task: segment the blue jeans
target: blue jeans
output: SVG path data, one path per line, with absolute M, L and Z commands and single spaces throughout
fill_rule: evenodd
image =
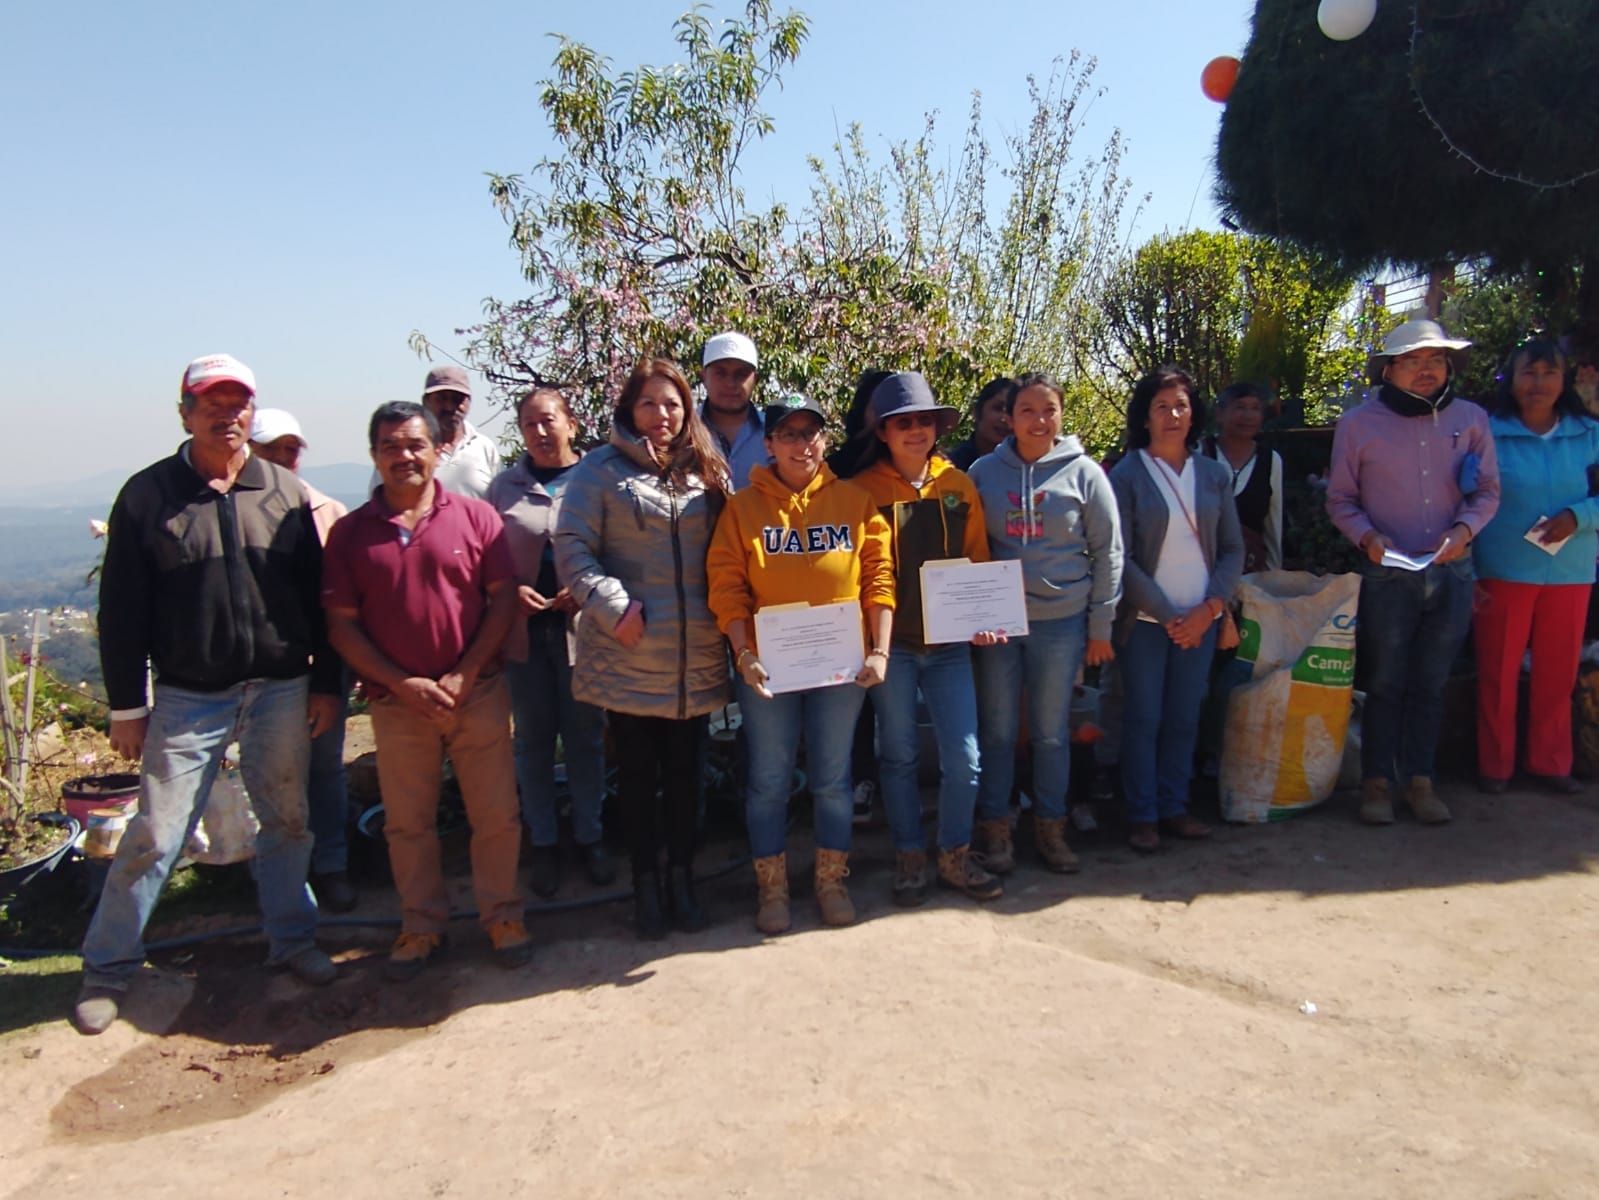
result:
M 1466 559 L 1416 572 L 1363 563 L 1357 630 L 1357 659 L 1363 671 L 1367 694 L 1362 721 L 1362 774 L 1365 779 L 1385 779 L 1393 782 L 1432 776 L 1442 716 L 1442 691 L 1470 626 L 1474 572 Z
M 83 946 L 85 984 L 125 989 L 144 960 L 143 931 L 173 866 L 198 823 L 227 746 L 238 739 L 241 775 L 261 827 L 256 842 L 255 875 L 272 965 L 313 946 L 318 910 L 306 883 L 313 842 L 307 815 L 307 786 L 310 742 L 307 724 L 308 678 L 289 680 L 250 680 L 216 693 L 201 693 L 157 684 L 143 752 L 139 809 L 121 840 Z
M 346 872 L 348 864 L 347 831 L 349 808 L 344 757 L 345 731 L 349 703 L 348 682 L 346 678 L 335 721 L 329 729 L 311 741 L 308 790 L 309 824 L 314 840 L 310 869 L 316 876 Z
M 1125 646 L 1119 649 L 1117 661 L 1123 685 L 1123 705 L 1120 762 L 1128 820 L 1145 824 L 1186 813 L 1202 701 L 1207 689 L 1218 627 L 1213 622 L 1198 647 L 1179 649 L 1160 624 L 1137 620 Z
M 971 662 L 971 647 L 964 643 L 931 647 L 920 653 L 895 647 L 884 683 L 872 691 L 871 701 L 877 717 L 881 788 L 897 851 L 921 850 L 926 847 L 921 828 L 921 802 L 917 784 L 918 760 L 917 695 L 919 688 L 929 711 L 937 739 L 941 771 L 937 843 L 940 850 L 949 850 L 970 843 L 979 776 L 976 693 Z
M 973 649 L 977 702 L 981 770 L 976 809 L 979 820 L 1007 817 L 1014 778 L 1014 753 L 1019 733 L 1021 697 L 1025 683 L 1033 760 L 1034 812 L 1041 819 L 1063 818 L 1070 777 L 1070 709 L 1073 690 L 1086 649 L 1087 631 L 1086 613 L 1057 619 L 1030 621 L 1029 635 L 994 646 Z
M 505 674 L 511 695 L 514 731 L 513 744 L 522 816 L 534 847 L 553 847 L 560 840 L 554 770 L 557 732 L 561 739 L 571 800 L 574 839 L 583 846 L 601 841 L 605 782 L 604 741 L 605 717 L 601 709 L 574 699 L 565 621 L 534 616 L 529 622 L 529 649 L 527 662 L 506 662 Z
M 784 852 L 787 807 L 798 743 L 803 731 L 806 747 L 808 786 L 813 800 L 816 847 L 847 852 L 851 847 L 852 817 L 850 758 L 855 723 L 864 699 L 863 689 L 851 683 L 761 698 L 740 677 L 736 681 L 737 697 L 749 748 L 749 774 L 746 795 L 746 819 L 753 855 L 759 859 Z

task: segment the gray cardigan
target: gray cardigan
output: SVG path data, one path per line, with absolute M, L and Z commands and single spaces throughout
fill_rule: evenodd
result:
M 1123 569 L 1123 595 L 1115 623 L 1114 643 L 1125 644 L 1140 611 L 1146 612 L 1164 623 L 1183 615 L 1153 580 L 1166 532 L 1169 512 L 1164 494 L 1137 452 L 1131 450 L 1109 473 L 1117 501 L 1125 550 Z M 1195 471 L 1196 522 L 1206 563 L 1211 567 L 1207 595 L 1230 605 L 1243 568 L 1244 547 L 1232 491 L 1230 472 L 1219 463 L 1197 454 L 1190 455 Z

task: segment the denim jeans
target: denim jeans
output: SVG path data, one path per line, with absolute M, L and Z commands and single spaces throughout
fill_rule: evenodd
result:
M 1179 649 L 1160 624 L 1137 620 L 1125 645 L 1117 651 L 1122 682 L 1123 704 L 1120 763 L 1128 821 L 1150 823 L 1186 813 L 1201 707 L 1207 689 L 1218 629 L 1213 622 L 1198 647 Z
M 1029 635 L 998 645 L 973 649 L 981 768 L 976 810 L 979 819 L 1007 817 L 1014 778 L 1014 754 L 1020 726 L 1020 705 L 1025 683 L 1033 760 L 1034 812 L 1040 819 L 1059 819 L 1065 815 L 1070 773 L 1069 717 L 1073 688 L 1086 651 L 1087 631 L 1086 613 L 1058 619 L 1031 621 Z
M 1468 559 L 1415 572 L 1363 563 L 1357 630 L 1357 659 L 1363 671 L 1367 694 L 1362 721 L 1362 778 L 1405 782 L 1417 776 L 1432 778 L 1442 716 L 1442 691 L 1470 627 L 1474 572 Z
M 310 869 L 316 876 L 345 872 L 348 865 L 347 831 L 349 808 L 344 757 L 345 731 L 349 703 L 348 684 L 346 679 L 335 721 L 326 731 L 311 741 L 308 792 L 308 821 L 314 840 Z
M 554 847 L 559 839 L 557 801 L 554 773 L 556 736 L 561 738 L 571 801 L 574 838 L 581 846 L 601 841 L 605 782 L 604 741 L 605 717 L 603 709 L 576 700 L 572 694 L 572 673 L 564 620 L 535 616 L 529 620 L 527 662 L 506 662 L 505 671 L 513 709 L 513 743 L 522 816 L 534 847 Z
M 749 775 L 746 796 L 746 818 L 753 854 L 759 859 L 784 852 L 787 808 L 797 748 L 803 731 L 805 741 L 808 785 L 813 800 L 816 847 L 847 852 L 851 847 L 852 813 L 850 758 L 855 723 L 864 699 L 863 689 L 851 683 L 761 698 L 739 677 L 735 686 L 749 749 Z
M 926 847 L 921 828 L 921 803 L 917 783 L 918 765 L 917 688 L 927 704 L 937 739 L 941 775 L 938 808 L 937 848 L 945 851 L 970 843 L 979 776 L 977 704 L 969 644 L 932 646 L 919 653 L 895 647 L 884 683 L 872 691 L 872 703 L 877 715 L 881 786 L 896 851 L 922 850 Z
M 199 821 L 226 749 L 236 739 L 240 745 L 240 772 L 261 827 L 256 842 L 255 874 L 271 963 L 280 963 L 313 945 L 318 910 L 306 883 L 313 842 L 307 818 L 307 785 L 310 741 L 307 724 L 308 678 L 288 680 L 249 680 L 218 692 L 204 693 L 156 684 L 143 753 L 139 809 L 122 838 L 84 942 L 84 982 L 90 985 L 125 988 L 144 960 L 143 931 L 172 868 Z

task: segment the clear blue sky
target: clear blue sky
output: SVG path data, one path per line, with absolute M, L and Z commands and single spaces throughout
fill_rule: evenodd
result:
M 684 0 L 610 0 L 576 5 L 521 2 L 396 3 L 55 0 L 9 6 L 0 94 L 8 168 L 0 205 L 0 344 L 4 344 L 9 483 L 75 479 L 114 469 L 131 471 L 171 451 L 182 436 L 173 407 L 182 366 L 200 353 L 233 352 L 257 371 L 261 403 L 290 408 L 307 428 L 311 465 L 363 460 L 365 416 L 381 401 L 415 397 L 425 368 L 405 345 L 413 328 L 456 353 L 485 296 L 515 296 L 524 289 L 483 173 L 525 171 L 552 149 L 536 98 L 558 31 L 591 44 L 620 67 L 672 61 L 671 23 Z M 770 105 L 777 132 L 749 162 L 750 196 L 804 201 L 806 154 L 826 154 L 838 127 L 860 120 L 875 153 L 919 132 L 925 111 L 939 110 L 943 144 L 958 148 L 973 89 L 982 91 L 990 140 L 996 145 L 1026 117 L 1026 73 L 1048 74 L 1052 58 L 1075 47 L 1098 58 L 1101 86 L 1083 152 L 1120 126 L 1129 141 L 1124 167 L 1137 193 L 1152 192 L 1134 240 L 1168 229 L 1216 226 L 1209 175 L 1220 108 L 1200 95 L 1198 73 L 1213 55 L 1242 52 L 1253 6 L 1248 0 L 1124 0 L 1113 4 L 930 0 L 914 5 L 808 0 L 813 34 Z M 476 410 L 492 432 L 503 422 Z

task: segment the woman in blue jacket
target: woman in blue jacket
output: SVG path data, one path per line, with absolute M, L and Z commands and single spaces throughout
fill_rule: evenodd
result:
M 1571 706 L 1599 540 L 1599 502 L 1591 494 L 1599 477 L 1599 423 L 1588 417 L 1568 381 L 1564 356 L 1552 342 L 1530 341 L 1511 353 L 1490 418 L 1502 483 L 1499 511 L 1474 542 L 1474 561 L 1479 581 L 1473 620 L 1478 667 L 1477 739 L 1480 789 L 1493 795 L 1504 791 L 1516 765 L 1517 694 L 1522 661 L 1530 642 L 1532 654 L 1525 769 L 1552 792 L 1575 793 L 1583 787 L 1570 774 L 1573 758 Z

